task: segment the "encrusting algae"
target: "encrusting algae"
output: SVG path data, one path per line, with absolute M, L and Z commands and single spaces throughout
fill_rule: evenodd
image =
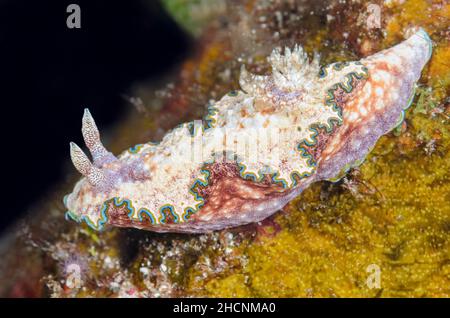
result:
M 248 46 L 259 47 L 254 56 L 239 39 L 239 33 L 231 32 L 233 39 L 228 38 L 228 29 L 222 25 L 210 25 L 199 39 L 199 52 L 181 66 L 180 75 L 162 98 L 163 106 L 160 111 L 146 109 L 152 116 L 131 116 L 117 131 L 119 143 L 110 145 L 114 151 L 128 144 L 158 138 L 173 124 L 198 117 L 204 110 L 205 101 L 220 96 L 238 85 L 239 65 L 245 62 L 254 73 L 263 73 L 268 69 L 263 57 L 274 47 L 291 41 L 301 43 L 307 52 L 320 51 L 324 62 L 358 59 L 390 46 L 404 37 L 403 31 L 410 25 L 425 28 L 433 41 L 433 54 L 421 77 L 412 105 L 405 113 L 405 119 L 401 126 L 381 138 L 363 164 L 336 183 L 324 181 L 311 186 L 281 211 L 263 224 L 199 235 L 156 234 L 130 229 L 108 229 L 100 233 L 60 220 L 64 208 L 59 201 L 63 193 L 69 190 L 73 180 L 48 197 L 47 203 L 40 206 L 41 214 L 32 221 L 27 221 L 6 254 L 9 261 L 2 265 L 0 291 L 1 295 L 20 295 L 22 289 L 29 295 L 63 297 L 170 297 L 181 296 L 260 297 L 450 297 L 450 130 L 450 87 L 448 57 L 450 46 L 448 30 L 449 5 L 442 1 L 411 0 L 407 1 L 360 1 L 331 4 L 325 9 L 314 8 L 314 13 L 303 5 L 291 5 L 282 1 L 241 2 L 229 15 L 230 19 L 245 19 L 245 25 L 258 29 Z M 381 14 L 380 27 L 368 30 L 358 17 L 368 14 L 366 8 L 369 4 L 378 4 Z M 82 274 L 79 282 L 69 281 L 70 264 L 79 266 Z M 171 114 L 161 132 L 161 124 L 152 121 L 167 112 Z M 136 137 L 137 122 L 150 129 Z M 17 260 L 24 257 L 33 260 L 17 267 Z M 214 46 L 221 46 L 221 51 L 211 51 Z M 156 103 L 157 96 L 144 104 Z M 344 15 L 356 17 L 345 20 Z M 373 278 L 378 271 L 379 280 Z

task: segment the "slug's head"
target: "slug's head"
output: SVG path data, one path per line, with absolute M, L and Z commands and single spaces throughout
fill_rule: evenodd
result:
M 85 221 L 92 227 L 97 228 L 101 228 L 106 221 L 102 214 L 103 204 L 108 198 L 108 194 L 114 186 L 115 175 L 120 167 L 118 159 L 111 153 L 107 151 L 101 142 L 99 132 L 93 119 L 88 109 L 85 109 L 82 124 L 82 132 L 85 143 L 92 156 L 92 162 L 84 152 L 73 142 L 70 143 L 70 154 L 72 162 L 77 170 L 84 176 L 76 185 L 72 193 L 64 197 L 64 203 L 68 211 L 66 216 L 77 221 Z

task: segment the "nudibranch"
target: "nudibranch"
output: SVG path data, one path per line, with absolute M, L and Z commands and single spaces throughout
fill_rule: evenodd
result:
M 92 156 L 92 160 L 74 143 L 69 144 L 73 165 L 84 176 L 75 186 L 73 192 L 65 197 L 66 217 L 99 230 L 106 226 L 131 227 L 159 232 L 202 233 L 261 221 L 282 208 L 313 182 L 324 180 L 337 181 L 351 168 L 360 165 L 380 137 L 402 123 L 404 110 L 409 106 L 414 95 L 414 88 L 424 66 L 431 56 L 432 43 L 426 32 L 420 28 L 404 41 L 390 48 L 356 62 L 338 62 L 322 67 L 316 54 L 310 61 L 301 47 L 275 49 L 268 58 L 272 68 L 270 75 L 254 75 L 242 68 L 239 81 L 241 90 L 230 92 L 218 101 L 208 104 L 208 112 L 205 119 L 182 124 L 167 133 L 160 143 L 138 144 L 116 157 L 102 145 L 97 127 L 89 111 L 85 110 L 82 122 L 82 132 L 86 145 Z

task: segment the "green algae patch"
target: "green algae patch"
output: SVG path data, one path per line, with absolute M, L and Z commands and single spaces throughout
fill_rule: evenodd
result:
M 211 22 L 214 16 L 225 11 L 226 6 L 224 0 L 163 0 L 161 3 L 168 12 L 177 22 L 181 27 L 190 33 L 195 36 L 199 36 L 206 25 Z
M 246 284 L 246 276 L 242 274 L 232 274 L 221 280 L 212 280 L 206 284 L 205 288 L 208 294 L 212 297 L 240 298 L 248 297 L 252 294 Z

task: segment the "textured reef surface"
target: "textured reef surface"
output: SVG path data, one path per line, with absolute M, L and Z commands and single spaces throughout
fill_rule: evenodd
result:
M 132 145 L 160 139 L 177 124 L 200 118 L 208 112 L 205 107 L 211 99 L 218 100 L 228 92 L 239 89 L 240 65 L 245 64 L 251 73 L 268 75 L 272 69 L 266 59 L 274 47 L 301 45 L 309 55 L 320 51 L 323 64 L 363 59 L 400 42 L 405 38 L 404 31 L 413 26 L 425 29 L 433 43 L 433 54 L 425 68 L 403 122 L 390 133 L 381 138 L 361 166 L 351 168 L 348 174 L 337 182 L 321 181 L 312 185 L 275 215 L 259 223 L 202 235 L 160 234 L 132 229 L 110 228 L 97 232 L 85 224 L 80 226 L 63 218 L 65 208 L 60 200 L 71 188 L 78 176 L 70 173 L 65 182 L 55 187 L 1 243 L 0 294 L 7 296 L 93 297 L 97 296 L 120 297 L 252 296 L 259 297 L 382 297 L 405 296 L 450 297 L 450 134 L 449 130 L 450 102 L 450 36 L 449 31 L 450 5 L 440 1 L 330 1 L 327 7 L 312 1 L 233 1 L 233 6 L 207 4 L 212 2 L 193 1 L 191 6 L 167 0 L 167 7 L 180 23 L 191 25 L 198 18 L 195 28 L 198 43 L 196 52 L 180 66 L 177 76 L 163 83 L 142 83 L 136 86 L 129 117 L 123 119 L 104 143 L 114 154 Z M 369 283 L 374 268 L 381 274 L 376 285 Z

